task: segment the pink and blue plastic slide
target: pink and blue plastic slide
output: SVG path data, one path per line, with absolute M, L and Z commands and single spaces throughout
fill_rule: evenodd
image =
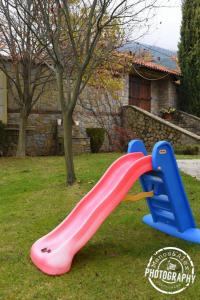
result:
M 152 196 L 147 198 L 147 204 L 150 212 L 151 213 L 143 218 L 143 222 L 154 228 L 173 236 L 192 242 L 200 243 L 200 231 L 196 226 L 181 179 L 172 147 L 169 143 L 164 141 L 156 143 L 153 149 L 152 155 L 148 155 L 143 142 L 139 140 L 134 140 L 129 143 L 128 154 L 122 156 L 113 163 L 89 193 L 85 195 L 63 222 L 52 231 L 34 243 L 31 249 L 31 258 L 33 263 L 43 272 L 50 275 L 59 275 L 67 272 L 70 270 L 73 258 L 78 251 L 89 241 L 104 221 L 109 215 L 123 200 L 137 179 L 139 178 L 144 192 L 152 192 Z

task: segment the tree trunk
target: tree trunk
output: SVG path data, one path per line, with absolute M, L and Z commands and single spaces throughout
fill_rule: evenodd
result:
M 25 157 L 26 153 L 26 132 L 27 118 L 26 114 L 22 113 L 20 114 L 19 127 L 18 143 L 17 148 L 16 157 Z
M 61 105 L 63 121 L 63 127 L 64 147 L 65 162 L 66 172 L 66 185 L 71 185 L 75 182 L 76 178 L 75 175 L 73 158 L 72 143 L 72 117 L 73 111 L 68 111 L 66 108 L 65 98 L 64 96 L 63 75 L 63 71 L 61 68 L 57 68 L 56 73 L 57 84 L 58 88 L 59 100 Z
M 63 126 L 64 144 L 65 162 L 66 166 L 67 176 L 67 184 L 71 185 L 75 182 L 76 178 L 75 175 L 73 159 L 72 142 L 72 117 L 71 113 L 65 113 L 67 112 L 63 113 Z
M 110 133 L 109 134 L 109 130 L 106 130 L 106 133 L 108 138 L 108 142 L 109 146 L 108 144 L 109 152 L 111 152 L 113 151 L 113 139 Z

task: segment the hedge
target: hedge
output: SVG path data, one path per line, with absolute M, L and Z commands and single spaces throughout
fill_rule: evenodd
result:
M 200 150 L 198 145 L 182 145 L 180 146 L 176 146 L 174 149 L 174 150 L 176 154 L 189 155 L 197 155 L 199 154 L 199 150 Z
M 91 152 L 94 153 L 98 153 L 100 149 L 103 144 L 105 136 L 105 129 L 101 128 L 86 128 L 87 135 L 90 137 L 90 142 Z

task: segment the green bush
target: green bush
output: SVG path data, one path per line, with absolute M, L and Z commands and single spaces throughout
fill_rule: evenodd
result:
M 3 154 L 6 143 L 6 132 L 5 127 L 6 127 L 2 122 L 1 120 L 0 122 L 0 155 L 1 155 Z
M 198 155 L 199 153 L 199 147 L 196 145 L 182 145 L 180 146 L 176 146 L 174 149 L 176 154 L 191 155 Z
M 87 135 L 90 137 L 90 142 L 91 152 L 94 153 L 98 153 L 104 141 L 105 135 L 105 130 L 102 128 L 86 128 Z

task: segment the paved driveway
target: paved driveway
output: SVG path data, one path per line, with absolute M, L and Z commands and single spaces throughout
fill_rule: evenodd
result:
M 181 170 L 187 174 L 191 175 L 191 176 L 195 177 L 200 180 L 200 159 L 196 159 L 192 160 L 189 159 L 185 160 L 178 160 L 178 165 Z

